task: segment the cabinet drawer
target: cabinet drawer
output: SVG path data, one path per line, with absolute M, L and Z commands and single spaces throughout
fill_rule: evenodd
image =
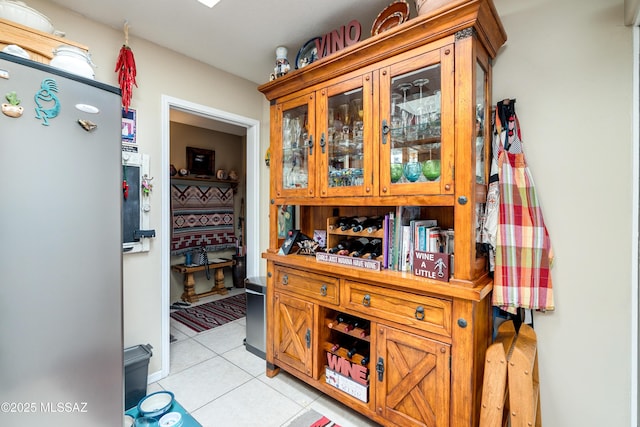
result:
M 451 319 L 452 305 L 450 301 L 437 298 L 363 284 L 355 282 L 345 281 L 346 305 L 349 309 L 375 317 L 395 322 L 400 324 L 450 337 L 451 333 Z
M 294 269 L 280 267 L 275 269 L 275 287 L 280 290 L 286 291 L 309 298 L 337 305 L 339 304 L 339 279 L 334 277 L 311 273 Z

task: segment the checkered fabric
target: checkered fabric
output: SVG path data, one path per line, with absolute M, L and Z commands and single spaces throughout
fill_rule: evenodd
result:
M 515 314 L 518 308 L 541 310 L 554 310 L 552 281 L 550 270 L 553 258 L 551 243 L 534 186 L 533 178 L 526 164 L 524 153 L 508 152 L 501 148 L 498 156 L 500 197 L 498 226 L 496 244 L 493 305 Z M 519 146 L 520 142 L 516 133 L 515 138 Z M 514 138 L 513 131 L 509 137 Z

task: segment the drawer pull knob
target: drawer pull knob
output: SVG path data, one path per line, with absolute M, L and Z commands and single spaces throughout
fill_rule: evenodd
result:
M 327 296 L 327 287 L 326 285 L 322 285 L 320 289 L 320 292 L 321 296 Z
M 367 307 L 370 306 L 370 302 L 371 298 L 369 294 L 365 294 L 367 295 L 364 295 L 362 302 L 363 305 Z
M 418 306 L 415 311 L 415 315 L 414 313 L 416 319 L 421 321 L 424 320 L 425 316 L 424 307 L 422 306 Z
M 465 328 L 467 327 L 467 323 L 466 319 L 462 318 L 459 318 L 457 322 L 460 328 Z
M 284 285 L 288 285 L 288 275 L 284 274 L 286 275 L 283 275 L 282 280 L 282 284 Z

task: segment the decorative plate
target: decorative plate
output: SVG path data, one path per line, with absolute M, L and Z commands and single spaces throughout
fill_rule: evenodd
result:
M 391 4 L 381 12 L 378 15 L 372 27 L 371 35 L 374 36 L 389 29 L 397 26 L 407 21 L 409 17 L 410 11 L 408 2 L 404 0 L 399 0 Z
M 295 68 L 299 69 L 317 60 L 318 58 L 318 54 L 316 44 L 316 40 L 320 40 L 320 37 L 316 37 L 307 41 L 299 51 L 296 57 Z
M 146 417 L 158 417 L 168 412 L 172 405 L 174 400 L 174 396 L 172 392 L 166 391 L 160 391 L 148 395 L 138 402 L 138 410 L 141 416 Z

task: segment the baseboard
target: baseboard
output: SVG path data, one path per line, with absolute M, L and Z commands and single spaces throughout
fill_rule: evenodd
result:
M 162 375 L 162 371 L 157 371 L 153 373 L 148 375 L 147 385 L 158 381 L 163 378 Z

